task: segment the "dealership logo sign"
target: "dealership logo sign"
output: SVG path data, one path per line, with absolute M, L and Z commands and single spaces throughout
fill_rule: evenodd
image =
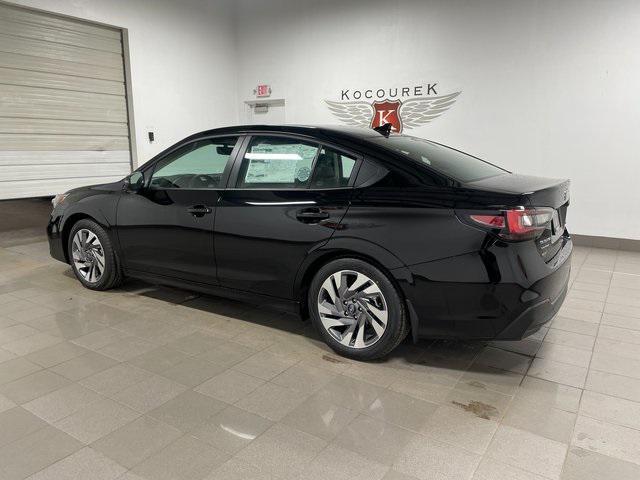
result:
M 330 111 L 342 122 L 348 125 L 369 128 L 374 128 L 390 123 L 394 132 L 400 133 L 405 129 L 415 128 L 426 124 L 438 117 L 451 107 L 461 92 L 438 95 L 436 88 L 438 83 L 409 87 L 379 89 L 353 90 L 347 89 L 341 90 L 340 101 L 325 100 Z

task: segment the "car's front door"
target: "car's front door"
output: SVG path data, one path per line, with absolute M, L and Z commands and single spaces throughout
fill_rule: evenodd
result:
M 283 298 L 291 298 L 295 276 L 302 261 L 311 250 L 327 241 L 338 226 L 348 207 L 351 194 L 351 175 L 357 162 L 356 157 L 314 142 L 286 136 L 260 135 L 249 138 L 234 167 L 228 188 L 221 193 L 215 220 L 215 248 L 219 282 L 221 286 Z
M 215 210 L 221 189 L 225 185 L 232 156 L 238 144 L 238 137 L 201 139 L 184 145 L 169 153 L 145 172 L 145 187 L 137 192 L 124 192 L 118 204 L 117 219 L 118 238 L 125 265 L 127 269 L 210 284 L 216 284 L 216 270 L 213 239 L 213 229 Z

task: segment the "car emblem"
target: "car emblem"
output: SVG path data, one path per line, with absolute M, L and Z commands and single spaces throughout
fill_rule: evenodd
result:
M 388 123 L 392 124 L 392 131 L 400 133 L 405 129 L 411 129 L 425 125 L 441 115 L 451 107 L 461 92 L 456 92 L 448 95 L 415 97 L 404 100 L 388 98 L 371 102 L 363 101 L 336 101 L 324 100 L 332 114 L 342 122 L 348 125 L 369 128 L 374 128 Z

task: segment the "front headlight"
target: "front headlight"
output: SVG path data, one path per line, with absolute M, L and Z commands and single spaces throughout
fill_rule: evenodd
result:
M 52 202 L 53 208 L 55 208 L 61 203 L 65 200 L 68 195 L 68 193 L 64 193 L 62 194 L 58 194 L 55 196 L 54 197 L 51 202 Z

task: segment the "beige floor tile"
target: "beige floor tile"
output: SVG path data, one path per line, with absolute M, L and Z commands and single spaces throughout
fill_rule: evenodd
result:
M 485 347 L 480 353 L 473 363 L 472 369 L 476 371 L 482 371 L 486 367 L 493 369 L 506 370 L 517 373 L 525 373 L 531 363 L 531 358 L 527 356 L 493 347 Z
M 607 303 L 605 306 L 604 313 L 609 314 L 626 316 L 638 319 L 640 319 L 640 307 L 636 307 L 632 306 L 615 304 L 611 303 Z
M 590 369 L 586 382 L 585 389 L 638 402 L 640 402 L 640 379 L 622 376 Z
M 226 370 L 226 368 L 209 362 L 199 358 L 190 357 L 176 365 L 164 371 L 161 375 L 174 381 L 191 388 L 201 384 Z
M 552 325 L 554 329 L 562 330 L 576 333 L 586 335 L 596 336 L 598 329 L 598 324 L 559 316 L 557 316 L 553 321 Z
M 489 420 L 499 420 L 504 414 L 513 396 L 504 394 L 494 391 L 467 385 L 463 385 L 450 390 L 447 395 L 443 403 L 474 414 L 482 418 Z
M 421 431 L 424 435 L 443 442 L 461 447 L 469 451 L 479 454 L 483 454 L 487 448 L 498 426 L 496 422 L 489 420 L 483 419 L 472 413 L 446 406 L 440 406 L 428 419 Z
M 563 345 L 570 347 L 591 350 L 593 349 L 595 339 L 593 336 L 561 330 L 553 328 L 550 328 L 544 340 L 545 342 Z
M 334 444 L 342 448 L 346 448 L 374 461 L 388 465 L 392 464 L 406 447 L 409 442 L 419 435 L 365 415 L 359 415 L 333 440 Z
M 183 436 L 148 458 L 133 469 L 134 473 L 146 478 L 156 480 L 202 480 L 216 468 L 224 463 L 229 458 L 226 454 L 201 441 L 189 436 Z
M 553 479 L 559 479 L 567 449 L 567 445 L 532 433 L 505 425 L 500 425 L 487 451 L 487 455 L 491 457 L 527 471 Z
M 23 408 L 50 423 L 54 423 L 80 410 L 90 404 L 104 398 L 92 391 L 77 384 L 72 384 L 24 404 Z
M 597 312 L 602 312 L 604 307 L 604 302 L 600 301 L 596 301 L 591 299 L 587 299 L 573 298 L 569 296 L 564 300 L 563 306 L 572 309 L 579 309 L 592 311 Z
M 614 340 L 598 337 L 594 347 L 594 352 L 614 352 L 618 355 L 635 360 L 640 360 L 640 344 L 625 342 L 627 341 Z
M 71 382 L 67 379 L 48 370 L 42 370 L 0 386 L 0 392 L 17 404 L 22 404 L 30 401 L 66 386 Z
M 88 388 L 103 395 L 111 397 L 123 390 L 151 377 L 151 373 L 128 364 L 129 363 L 121 363 L 80 380 L 79 383 Z
M 516 397 L 509 406 L 502 423 L 506 425 L 533 433 L 566 444 L 570 443 L 572 433 L 576 418 L 575 413 L 551 407 L 547 405 L 533 403 L 527 399 L 523 401 L 520 397 Z
M 383 478 L 389 467 L 373 461 L 358 454 L 333 445 L 329 445 L 314 459 L 308 465 L 301 474 L 301 478 L 308 480 L 325 480 L 329 478 L 335 480 L 379 480 Z
M 359 413 L 336 404 L 331 397 L 319 394 L 312 396 L 307 399 L 282 419 L 282 423 L 325 440 L 330 441 L 338 435 Z
M 628 462 L 587 450 L 576 447 L 572 447 L 568 453 L 562 477 L 563 480 L 600 480 L 604 479 L 627 480 L 637 480 L 640 476 L 640 465 Z
M 38 333 L 21 339 L 6 343 L 2 347 L 3 349 L 11 352 L 19 356 L 27 355 L 59 343 L 63 341 L 62 338 L 44 333 Z
M 120 339 L 126 338 L 128 335 L 123 332 L 110 328 L 101 327 L 100 329 L 82 335 L 72 339 L 71 342 L 75 344 L 90 350 L 96 351 Z
M 548 343 L 545 341 L 536 355 L 536 358 L 540 358 L 576 366 L 586 368 L 590 367 L 589 366 L 592 354 L 592 351 L 560 344 Z
M 635 359 L 623 356 L 617 352 L 603 351 L 595 351 L 593 354 L 590 369 L 638 379 L 640 379 L 640 359 Z M 0 364 L 0 369 L 2 368 L 3 364 Z
M 612 424 L 580 415 L 579 415 L 575 426 L 572 444 L 581 448 L 606 455 L 637 464 L 640 464 L 640 431 L 626 427 Z
M 195 391 L 208 395 L 228 403 L 234 403 L 243 398 L 260 386 L 266 382 L 262 380 L 231 369 L 214 377 L 195 388 Z
M 0 349 L 0 363 L 2 363 L 9 360 L 17 358 L 17 355 L 1 348 Z
M 326 442 L 316 437 L 281 424 L 275 424 L 237 454 L 236 458 L 274 475 L 286 478 L 292 478 L 300 474 L 303 470 L 326 446 Z
M 130 337 L 121 338 L 100 348 L 97 352 L 108 357 L 121 362 L 131 359 L 156 348 L 156 345 L 140 338 L 129 336 Z
M 82 479 L 101 480 L 114 480 L 126 472 L 125 468 L 91 448 L 86 447 L 73 454 L 57 462 L 35 474 L 30 476 L 28 480 L 78 480 Z
M 73 381 L 77 381 L 116 365 L 118 362 L 110 358 L 94 352 L 88 352 L 86 354 L 76 357 L 52 367 L 51 370 Z
M 243 361 L 258 352 L 253 349 L 232 341 L 229 341 L 218 344 L 214 349 L 208 350 L 203 353 L 199 354 L 199 358 L 219 366 L 228 368 Z
M 235 403 L 238 407 L 253 413 L 260 415 L 273 421 L 279 421 L 301 404 L 308 396 L 308 394 L 280 386 L 267 382 L 257 388 Z
M 129 360 L 128 363 L 154 373 L 160 374 L 190 357 L 184 353 L 165 346 L 161 346 Z
M 616 424 L 640 430 L 640 403 L 587 390 L 583 394 L 579 414 Z
M 586 377 L 587 368 L 562 363 L 544 358 L 536 358 L 527 374 L 531 376 L 579 388 L 583 388 Z
M 0 446 L 14 442 L 25 436 L 46 426 L 45 422 L 21 407 L 16 407 L 0 412 Z
M 633 344 L 640 345 L 640 330 L 634 330 L 625 328 L 621 328 L 609 325 L 601 325 L 598 333 L 598 337 L 615 341 L 619 341 Z
M 375 418 L 409 430 L 420 431 L 438 409 L 438 405 L 434 403 L 428 402 L 389 390 L 384 390 L 369 406 L 363 413 Z
M 605 313 L 602 317 L 602 325 L 610 325 L 614 327 L 625 328 L 632 330 L 640 330 L 640 318 L 627 317 L 620 315 L 616 315 Z
M 15 407 L 16 405 L 15 403 L 6 397 L 4 395 L 0 394 L 0 413 Z
M 214 447 L 231 455 L 236 453 L 247 445 L 270 427 L 274 423 L 269 420 L 233 406 L 228 406 L 227 408 L 201 422 L 200 426 L 191 431 L 191 435 Z
M 570 308 L 562 306 L 558 313 L 559 316 L 571 319 L 578 320 L 591 323 L 599 324 L 601 319 L 603 315 L 601 312 L 596 312 L 587 310 Z
M 298 362 L 297 358 L 293 357 L 277 355 L 265 352 L 259 352 L 234 366 L 233 369 L 252 376 L 265 380 L 269 380 L 273 378 Z
M 145 413 L 167 402 L 186 390 L 186 387 L 182 385 L 157 375 L 153 374 L 140 382 L 128 387 L 112 396 L 112 398 L 140 413 Z
M 55 423 L 56 427 L 86 444 L 91 443 L 132 421 L 140 416 L 138 413 L 124 406 L 109 399 L 105 399 L 91 403 L 72 414 Z
M 23 323 L 30 320 L 35 319 L 48 315 L 52 314 L 55 310 L 42 306 L 36 305 L 32 303 L 30 306 L 14 311 L 5 311 L 4 315 L 10 318 Z
M 399 472 L 410 475 L 422 480 L 430 480 L 434 478 L 446 480 L 469 479 L 480 461 L 481 457 L 459 448 L 449 445 L 428 437 L 416 436 L 407 444 L 392 466 Z
M 484 457 L 480 463 L 473 476 L 473 480 L 546 480 L 546 477 L 541 476 L 507 464 L 495 459 L 488 457 Z
M 336 404 L 355 411 L 361 411 L 367 408 L 378 396 L 383 389 L 379 387 L 369 383 L 347 377 L 339 374 L 337 377 L 325 385 L 318 393 L 329 398 Z
M 77 357 L 88 352 L 88 350 L 67 341 L 63 341 L 56 344 L 26 355 L 26 359 L 45 368 L 49 368 Z
M 414 475 L 409 475 L 399 472 L 392 468 L 387 471 L 387 472 L 383 478 L 383 480 L 418 480 L 418 477 L 412 476 Z
M 143 416 L 127 424 L 94 442 L 92 448 L 128 468 L 132 468 L 182 436 L 180 430 L 147 416 Z
M 34 335 L 40 332 L 36 329 L 24 324 L 19 323 L 2 329 L 0 329 L 0 345 L 4 345 L 14 341 Z
M 497 369 L 492 367 L 473 364 L 471 368 L 462 375 L 458 383 L 456 384 L 456 388 L 465 389 L 483 389 L 490 390 L 508 395 L 512 395 L 516 391 L 522 380 L 523 374 L 505 370 Z
M 83 446 L 80 442 L 63 432 L 51 426 L 47 426 L 25 436 L 15 442 L 0 448 L 0 463 L 3 473 L 3 480 L 16 480 L 25 478 L 72 454 Z
M 166 346 L 190 355 L 200 355 L 211 350 L 215 350 L 217 346 L 224 342 L 224 341 L 219 338 L 200 332 L 195 332 L 197 333 L 190 334 L 170 342 Z
M 234 458 L 231 458 L 206 477 L 205 480 L 277 480 L 275 477 L 245 462 L 240 461 Z
M 289 388 L 305 393 L 310 394 L 316 392 L 327 384 L 338 375 L 323 369 L 314 367 L 303 363 L 298 363 L 273 378 L 271 382 L 281 386 Z
M 172 426 L 186 433 L 205 423 L 208 419 L 227 407 L 226 403 L 208 396 L 191 390 L 188 390 L 148 413 L 149 416 Z

